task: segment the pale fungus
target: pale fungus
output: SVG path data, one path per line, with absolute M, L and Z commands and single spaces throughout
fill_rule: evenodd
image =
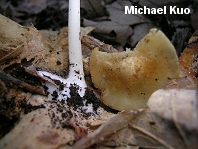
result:
M 126 110 L 137 109 L 146 107 L 147 101 L 152 93 L 156 90 L 160 88 L 168 82 L 173 79 L 179 77 L 180 71 L 179 67 L 178 58 L 175 49 L 167 37 L 159 30 L 155 29 L 151 29 L 149 33 L 138 43 L 134 51 L 129 51 L 118 53 L 108 53 L 99 51 L 96 47 L 92 52 L 90 59 L 90 70 L 94 86 L 101 91 L 101 100 L 107 105 L 114 109 L 119 110 Z
M 69 74 L 67 78 L 66 79 L 56 75 L 43 71 L 39 71 L 38 73 L 43 76 L 47 76 L 51 78 L 52 79 L 59 80 L 63 85 L 64 83 L 64 89 L 62 90 L 51 84 L 46 84 L 48 88 L 48 92 L 52 93 L 56 92 L 58 101 L 59 100 L 67 100 L 68 96 L 70 99 L 70 87 L 73 86 L 77 88 L 78 92 L 78 94 L 82 97 L 84 96 L 87 86 L 84 78 L 84 74 L 82 57 L 80 31 L 80 0 L 69 0 L 69 11 L 68 30 L 68 36 L 69 44 L 68 42 L 69 48 Z M 84 105 L 84 108 L 86 108 L 86 105 Z M 51 98 L 53 97 L 48 97 Z

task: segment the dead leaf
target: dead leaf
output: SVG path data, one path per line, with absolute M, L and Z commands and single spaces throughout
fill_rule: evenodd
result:
M 140 24 L 143 23 L 151 23 L 151 21 L 146 15 L 136 14 L 138 15 L 125 14 L 125 6 L 130 6 L 128 7 L 132 6 L 132 3 L 128 1 L 115 1 L 117 2 L 113 2 L 111 5 L 107 5 L 107 7 L 106 8 L 109 13 L 109 19 L 113 22 L 115 22 L 121 25 L 127 26 Z
M 194 30 L 198 30 L 198 20 L 197 22 L 198 18 L 198 2 L 196 1 L 194 1 L 194 12 L 191 16 L 191 25 L 193 26 Z
M 35 110 L 31 111 L 31 107 L 29 107 L 30 112 L 26 114 L 21 114 L 21 119 L 17 125 L 6 136 L 0 140 L 0 148 L 8 149 L 11 148 L 16 148 L 26 149 L 24 148 L 33 149 L 38 148 L 47 149 L 58 148 L 69 143 L 69 142 L 73 142 L 75 139 L 74 131 L 71 128 L 67 121 L 71 118 L 70 112 L 63 109 L 65 108 L 61 105 L 57 103 L 58 108 L 56 107 L 56 103 L 50 102 L 46 103 L 45 101 L 43 105 L 44 106 L 43 108 L 39 108 Z M 45 100 L 46 98 L 42 96 L 38 96 L 36 97 L 40 100 Z M 70 148 L 68 144 L 66 148 Z M 62 109 L 62 112 L 59 111 Z
M 81 31 L 80 34 L 81 37 L 80 37 L 82 41 L 83 36 L 85 36 L 89 34 L 89 33 L 95 29 L 94 27 L 89 26 L 87 27 L 81 27 L 80 30 Z
M 130 122 L 129 125 L 129 126 L 133 131 L 134 138 L 136 138 L 137 144 L 137 146 L 145 148 L 152 148 L 157 149 L 159 148 L 172 149 L 176 148 L 185 149 L 185 146 L 182 139 L 181 140 L 180 135 L 174 127 L 174 126 L 173 122 L 167 120 L 157 115 L 151 111 L 145 111 L 145 114 L 144 112 L 136 117 L 137 118 Z
M 4 115 L 10 120 L 14 119 L 15 117 L 19 117 L 20 112 L 24 109 L 21 106 L 24 100 L 29 97 L 28 93 L 24 93 L 23 91 L 18 88 L 19 89 L 15 89 L 5 88 L 7 89 L 5 93 L 6 93 L 3 99 L 1 96 L 0 104 L 1 108 L 0 113 L 2 115 Z M 4 121 L 0 121 L 3 123 L 4 123 Z M 5 99 L 6 97 L 6 101 Z M 7 125 L 9 125 L 8 123 Z
M 197 38 L 198 31 L 196 31 L 189 40 L 189 43 L 184 50 L 179 58 L 179 62 L 181 67 L 182 72 L 182 76 L 186 76 L 192 78 L 197 86 L 198 88 L 198 77 L 197 79 L 198 75 L 198 36 Z
M 178 132 L 175 128 L 173 122 L 160 117 L 148 110 L 141 110 L 137 111 L 132 111 L 128 113 L 122 113 L 115 116 L 111 118 L 105 123 L 101 126 L 95 131 L 87 136 L 88 137 L 83 138 L 74 144 L 73 149 L 82 148 L 80 149 L 88 148 L 94 144 L 97 149 L 98 146 L 102 148 L 107 147 L 112 147 L 117 149 L 122 148 L 135 147 L 148 148 L 152 148 L 156 149 L 161 148 L 167 149 L 172 149 L 176 148 L 185 149 L 185 145 Z
M 129 17 L 125 17 L 127 16 L 124 12 L 124 7 L 125 5 L 130 6 L 131 4 L 130 2 L 124 1 L 118 1 L 120 2 L 115 2 L 107 6 L 106 8 L 109 13 L 109 17 L 110 21 L 106 21 L 96 22 L 85 19 L 84 20 L 83 22 L 84 26 L 94 26 L 95 28 L 96 29 L 92 32 L 99 34 L 100 38 L 104 38 L 107 40 L 115 41 L 122 45 L 122 46 L 126 44 L 128 37 L 133 34 L 133 31 L 131 27 L 129 26 L 131 25 L 144 23 L 151 22 L 146 16 L 142 15 L 132 15 Z M 142 37 L 144 36 L 143 34 Z
M 22 1 L 17 9 L 20 11 L 25 12 L 27 12 L 31 14 L 37 14 L 46 8 L 48 3 L 50 3 L 46 0 L 22 0 Z
M 196 149 L 198 145 L 197 140 L 196 142 L 198 135 L 198 121 L 197 100 L 197 95 L 196 90 L 178 89 L 174 89 L 166 90 L 160 89 L 152 94 L 148 102 L 148 105 L 151 110 L 151 111 L 164 118 L 172 122 L 174 122 L 174 124 L 182 138 L 187 149 L 188 148 L 192 148 Z
M 173 120 L 180 125 L 184 125 L 186 128 L 187 129 L 191 130 L 198 129 L 198 117 L 196 109 L 197 102 L 196 95 L 196 90 L 178 89 L 174 89 L 166 90 L 160 89 L 152 94 L 147 104 L 151 111 L 156 113 L 162 117 L 167 119 L 171 121 L 173 121 Z M 185 112 L 182 111 L 185 109 Z M 191 115 L 190 117 L 188 116 Z
M 37 68 L 42 70 L 46 70 L 49 72 L 56 73 L 62 76 L 66 77 L 68 73 L 68 53 L 67 28 L 63 28 L 60 32 L 56 31 L 52 32 L 53 31 L 40 31 L 40 32 L 33 27 L 23 27 L 16 23 L 1 15 L 1 21 L 2 23 L 0 28 L 1 32 L 0 41 L 1 39 L 2 44 L 0 47 L 2 47 L 1 53 L 4 52 L 4 54 L 1 59 L 1 70 L 3 70 L 7 67 L 17 63 L 21 63 L 21 61 L 32 61 L 31 63 Z
M 173 39 L 172 37 L 172 42 L 177 52 L 177 55 L 180 56 L 180 55 L 183 51 L 187 44 L 186 40 L 187 41 L 190 37 L 191 36 L 190 29 L 191 28 L 187 28 L 183 29 L 185 28 L 180 29 L 182 28 L 177 28 L 175 33 L 174 34 Z
M 148 33 L 150 29 L 154 27 L 154 24 L 147 23 L 143 23 L 141 24 L 135 25 L 134 28 L 134 33 L 131 35 L 130 40 L 130 45 L 133 47 L 135 47 L 136 44 Z
M 191 23 L 190 22 L 188 18 L 191 15 L 189 14 L 176 14 L 174 15 L 170 14 L 170 6 L 175 6 L 179 8 L 187 8 L 190 4 L 191 2 L 190 1 L 182 0 L 172 1 L 174 0 L 169 1 L 171 0 L 158 1 L 160 0 L 149 0 L 147 1 L 143 0 L 139 0 L 138 3 L 141 7 L 148 6 L 146 7 L 153 8 L 158 8 L 166 6 L 167 10 L 167 13 L 165 15 L 166 17 L 171 23 L 172 24 L 176 27 L 181 26 L 187 26 Z
M 34 62 L 34 66 L 38 69 L 50 72 L 56 74 L 65 78 L 67 77 L 68 73 L 69 62 L 68 57 L 69 59 L 68 50 L 68 28 L 66 27 L 64 28 L 63 28 L 59 31 L 54 31 L 42 30 L 38 31 L 41 33 L 43 39 L 42 41 L 45 47 L 45 51 L 42 52 L 43 56 L 41 56 L 35 61 Z M 93 30 L 93 27 L 87 27 L 85 28 L 81 28 L 81 37 L 85 36 L 86 35 Z
M 51 31 L 43 30 L 39 31 L 43 39 L 42 39 L 45 49 L 42 54 L 34 62 L 35 67 L 38 68 L 39 68 L 39 70 L 47 71 L 58 75 L 63 77 L 67 77 L 68 73 L 69 62 L 68 57 L 69 57 L 68 52 L 68 41 L 67 39 L 68 35 L 67 28 L 63 28 L 59 31 Z
M 5 84 L 1 79 L 0 82 L 0 97 L 3 97 L 7 92 L 7 88 Z
M 19 63 L 24 59 L 26 59 L 28 61 L 34 58 L 35 58 L 35 60 L 38 55 L 42 56 L 41 52 L 45 49 L 44 48 L 42 41 L 41 36 L 37 30 L 33 27 L 24 27 L 5 17 L 1 15 L 0 16 L 0 35 L 1 44 L 5 46 L 6 44 L 7 46 L 7 47 L 10 51 L 10 47 L 19 47 L 16 49 L 14 49 L 15 55 L 14 54 L 15 59 L 11 61 L 9 61 L 9 63 L 6 61 L 3 62 L 6 64 L 2 65 L 1 66 L 1 70 L 15 63 Z
M 101 51 L 109 53 L 118 52 L 112 45 L 106 44 L 95 38 L 90 36 L 83 36 L 81 41 L 82 43 L 82 50 L 84 59 L 89 58 L 91 54 L 91 52 L 94 48 L 99 47 L 99 51 Z
M 81 13 L 82 13 L 81 15 L 86 18 L 97 18 L 103 16 L 105 14 L 105 10 L 103 5 L 102 4 L 102 0 L 81 0 L 81 9 L 82 7 Z
M 0 63 L 5 61 L 7 60 L 11 60 L 15 58 L 22 53 L 23 49 L 23 44 L 17 45 L 2 44 L 0 48 L 0 56 L 1 54 L 0 59 Z
M 95 131 L 84 138 L 75 143 L 73 147 L 74 149 L 81 148 L 88 148 L 94 145 L 95 149 L 100 148 L 115 148 L 117 149 L 122 148 L 126 149 L 130 147 L 150 148 L 157 149 L 161 148 L 166 149 L 173 149 L 177 148 L 182 149 L 196 149 L 198 146 L 197 140 L 198 138 L 198 121 L 197 100 L 197 96 L 195 86 L 185 78 L 179 78 L 166 85 L 163 89 L 160 89 L 153 93 L 149 100 L 148 105 L 150 109 L 144 109 L 140 110 L 121 113 L 113 117 L 108 120 L 103 124 Z
M 86 127 L 78 126 L 75 121 L 74 119 L 70 119 L 69 124 L 74 128 L 75 132 L 75 140 L 77 141 L 81 139 L 87 135 L 88 133 L 88 131 Z
M 92 32 L 94 33 L 98 33 L 99 35 L 100 36 L 107 39 L 108 40 L 112 40 L 117 42 L 121 44 L 122 45 L 124 45 L 125 44 L 128 37 L 133 33 L 132 29 L 128 26 L 121 25 L 115 22 L 107 21 L 98 22 L 90 21 L 86 19 L 85 18 L 83 22 L 84 26 L 91 26 L 95 28 L 96 29 Z
M 113 117 L 105 123 L 98 128 L 97 130 L 90 134 L 86 137 L 80 140 L 76 143 L 74 144 L 73 149 L 77 149 L 81 148 L 82 149 L 87 148 L 96 143 L 99 143 L 104 141 L 106 137 L 107 137 L 121 130 L 126 127 L 127 127 L 129 121 L 133 119 L 133 116 L 121 114 L 119 114 Z M 112 126 L 113 123 L 113 128 Z
M 103 112 L 99 112 L 99 116 L 97 117 L 96 115 L 96 118 L 88 120 L 87 123 L 91 128 L 93 130 L 94 130 L 104 123 L 111 117 L 115 116 L 115 114 L 111 113 L 108 112 L 101 108 L 98 108 L 97 111 L 101 111 Z

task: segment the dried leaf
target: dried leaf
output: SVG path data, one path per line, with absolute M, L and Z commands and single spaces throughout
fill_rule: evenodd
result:
M 60 33 L 59 31 L 51 31 L 43 30 L 39 31 L 41 34 L 43 39 L 42 41 L 45 47 L 45 51 L 42 52 L 43 56 L 40 56 L 34 64 L 35 67 L 45 71 L 51 72 L 63 77 L 67 77 L 68 73 L 69 62 L 68 57 L 69 59 L 68 50 L 68 29 L 67 27 L 60 29 Z M 93 27 L 88 27 L 84 28 L 81 28 L 81 37 L 86 35 L 93 30 Z
M 28 34 L 28 27 L 24 27 L 9 19 L 2 15 L 0 15 L 0 29 L 1 27 L 0 34 L 1 44 L 6 44 L 11 45 L 9 44 L 16 45 L 16 47 L 22 43 L 23 41 L 21 40 L 25 40 L 25 39 L 24 35 Z
M 139 0 L 138 3 L 141 7 L 148 6 L 146 7 L 153 8 L 158 8 L 166 6 L 167 12 L 165 15 L 167 18 L 171 23 L 172 24 L 176 27 L 179 26 L 188 26 L 190 23 L 189 19 L 188 19 L 190 15 L 191 14 L 181 14 L 177 15 L 177 14 L 174 15 L 170 14 L 170 6 L 175 6 L 179 8 L 187 8 L 190 4 L 191 2 L 190 1 L 182 0 L 175 0 L 177 1 L 171 0 L 166 0 L 162 1 L 156 0 L 149 0 L 147 1 L 143 0 Z
M 140 110 L 138 111 L 132 111 L 128 113 L 122 113 L 109 119 L 108 121 L 101 126 L 95 131 L 87 136 L 88 137 L 83 138 L 74 144 L 73 149 L 82 148 L 80 149 L 88 148 L 94 144 L 97 149 L 98 146 L 102 148 L 105 147 L 122 148 L 133 147 L 137 146 L 143 148 L 152 148 L 156 149 L 161 148 L 167 149 L 172 149 L 176 148 L 185 149 L 185 145 L 178 132 L 174 127 L 174 123 L 170 121 L 160 117 L 148 110 Z
M 83 16 L 86 18 L 95 18 L 103 16 L 105 13 L 105 12 L 104 8 L 102 4 L 102 0 L 81 0 L 81 6 L 82 10 L 81 11 L 83 12 L 82 15 Z
M 175 89 L 165 90 L 161 89 L 153 93 L 150 98 L 148 102 L 148 105 L 151 110 L 151 111 L 164 118 L 172 122 L 174 122 L 174 124 L 182 138 L 187 149 L 188 148 L 197 148 L 198 144 L 196 140 L 198 139 L 198 118 L 197 103 L 197 99 L 196 90 L 179 89 Z
M 89 57 L 90 57 L 91 53 L 91 52 L 94 48 L 99 47 L 99 51 L 101 51 L 109 53 L 117 52 L 118 51 L 114 48 L 113 47 L 112 45 L 106 44 L 103 42 L 102 42 L 99 40 L 90 36 L 83 36 L 82 39 L 82 49 L 83 55 L 85 59 Z
M 198 2 L 196 1 L 194 1 L 194 12 L 191 16 L 191 20 L 190 18 L 191 22 L 192 27 L 193 25 L 194 30 L 198 30 L 198 20 L 197 22 L 198 18 Z
M 83 24 L 86 26 L 92 26 L 96 29 L 92 32 L 97 33 L 102 37 L 107 39 L 108 40 L 112 40 L 117 42 L 121 44 L 122 45 L 124 45 L 126 43 L 126 39 L 133 33 L 132 29 L 128 26 L 121 25 L 115 22 L 107 21 L 98 22 L 90 21 L 86 19 L 84 19 Z
M 13 60 L 8 62 L 7 62 L 5 58 L 4 57 L 5 61 L 4 60 L 5 65 L 1 65 L 1 70 L 15 63 L 19 63 L 22 61 L 21 60 L 25 59 L 28 61 L 34 58 L 35 58 L 35 60 L 38 55 L 42 55 L 41 53 L 44 49 L 43 43 L 42 42 L 41 37 L 38 31 L 33 27 L 24 27 L 5 17 L 1 15 L 0 16 L 0 35 L 1 45 L 2 43 L 5 47 L 5 44 L 8 45 L 7 48 L 12 47 L 19 47 L 16 49 L 14 49 L 14 55 L 9 54 L 16 59 Z M 13 52 L 13 49 L 12 51 L 9 52 Z
M 184 49 L 187 44 L 187 42 L 186 42 L 190 37 L 191 36 L 190 33 L 190 28 L 184 28 L 186 29 L 182 28 L 183 29 L 177 28 L 172 40 L 172 44 L 173 43 L 175 48 L 177 52 L 178 57 Z
M 197 38 L 198 34 L 198 32 L 197 30 L 189 40 L 189 43 L 184 50 L 179 58 L 179 62 L 181 67 L 182 72 L 182 76 L 187 76 L 193 79 L 195 83 L 197 86 L 198 88 L 198 36 Z
M 106 8 L 109 14 L 109 17 L 110 21 L 106 21 L 96 22 L 85 19 L 84 20 L 83 24 L 85 25 L 83 26 L 94 26 L 95 28 L 96 29 L 92 32 L 99 34 L 100 38 L 107 39 L 105 40 L 115 41 L 123 46 L 125 45 L 129 36 L 133 34 L 133 29 L 132 31 L 131 25 L 132 25 L 151 22 L 145 15 L 138 15 L 140 14 L 134 15 L 130 15 L 130 17 L 124 13 L 124 6 L 130 6 L 132 5 L 131 2 L 123 1 L 116 1 L 111 4 L 106 6 Z M 145 35 L 140 33 L 142 38 Z M 150 26 L 149 30 L 151 28 Z
M 140 24 L 139 24 L 135 26 L 134 27 L 134 32 L 132 36 L 131 34 L 130 41 L 130 45 L 133 47 L 135 47 L 136 44 L 148 33 L 150 29 L 154 27 L 154 24 L 144 23 Z
M 173 121 L 173 120 L 181 125 L 187 126 L 185 127 L 190 130 L 197 129 L 198 129 L 198 117 L 196 109 L 197 100 L 196 97 L 196 91 L 194 90 L 180 89 L 174 89 L 166 90 L 160 89 L 152 94 L 147 104 L 151 110 L 152 111 L 165 118 L 171 121 Z M 183 109 L 185 109 L 185 112 L 183 112 Z M 190 117 L 188 116 L 191 115 Z
M 151 111 L 145 111 L 145 113 L 139 113 L 139 115 L 134 120 L 129 123 L 129 127 L 133 130 L 133 134 L 136 139 L 137 143 L 137 144 L 139 147 L 148 148 L 154 148 L 158 149 L 159 148 L 171 149 L 178 148 L 183 149 L 186 147 L 185 146 L 182 139 L 181 139 L 180 135 L 175 128 L 173 122 L 170 121 L 165 119 L 164 118 L 157 115 Z
M 132 3 L 128 1 L 117 1 L 111 4 L 112 5 L 107 5 L 107 7 L 106 8 L 109 13 L 109 19 L 113 22 L 115 22 L 123 26 L 127 26 L 139 24 L 144 23 L 151 23 L 151 20 L 145 15 L 138 14 L 134 15 L 129 15 L 131 14 L 126 15 L 124 12 L 125 12 L 125 6 L 130 6 L 128 7 L 132 6 Z
M 4 82 L 0 79 L 0 97 L 6 96 L 5 95 L 7 92 L 7 88 Z
M 115 116 L 115 114 L 111 113 L 108 112 L 101 108 L 98 108 L 98 111 L 103 111 L 99 113 L 101 113 L 101 114 L 93 120 L 93 119 L 88 120 L 87 123 L 91 128 L 92 129 L 94 130 L 104 123 L 111 117 Z
M 198 125 L 197 96 L 196 92 L 195 87 L 187 78 L 180 78 L 173 81 L 168 84 L 162 89 L 160 89 L 153 93 L 149 100 L 148 105 L 150 109 L 139 110 L 121 113 L 111 118 L 106 122 L 100 126 L 97 130 L 90 134 L 86 137 L 75 143 L 73 147 L 74 149 L 81 148 L 87 148 L 91 147 L 96 149 L 99 148 L 115 148 L 117 149 L 122 148 L 126 149 L 130 147 L 150 148 L 157 149 L 161 148 L 164 149 L 173 149 L 177 148 L 182 149 L 196 149 L 198 146 L 197 140 L 198 138 Z
M 70 125 L 68 124 L 68 120 L 72 117 L 68 116 L 70 115 L 69 111 L 65 111 L 63 106 L 62 108 L 62 112 L 60 112 L 61 107 L 52 102 L 47 102 L 49 103 L 44 102 L 44 105 L 39 108 L 35 110 L 35 109 L 27 114 L 23 114 L 21 115 L 21 119 L 17 125 L 6 136 L 0 140 L 0 148 L 8 149 L 13 148 L 19 148 L 24 149 L 28 147 L 28 149 L 34 149 L 40 147 L 38 148 L 45 149 L 49 149 L 58 148 L 70 142 L 73 142 L 75 139 L 74 131 L 72 130 Z M 38 96 L 36 97 L 40 100 L 46 100 L 46 97 Z M 31 106 L 27 110 L 31 111 L 31 107 L 35 108 Z M 66 148 L 70 148 L 68 144 Z
M 80 29 L 81 33 L 80 31 L 81 40 L 83 37 L 84 36 L 85 36 L 89 34 L 89 33 L 95 29 L 94 27 L 89 26 L 87 27 L 81 27 Z
M 69 124 L 74 128 L 75 132 L 75 140 L 77 141 L 84 137 L 88 134 L 88 131 L 86 127 L 82 127 L 77 125 L 74 119 L 70 119 Z
M 63 28 L 60 32 L 54 31 L 55 32 L 49 31 L 42 31 L 38 32 L 34 27 L 23 27 L 16 23 L 1 15 L 1 21 L 2 23 L 0 28 L 1 32 L 0 38 L 3 44 L 1 47 L 8 45 L 6 48 L 2 48 L 1 53 L 7 49 L 7 54 L 1 58 L 1 64 L 2 62 L 1 68 L 2 70 L 9 66 L 10 66 L 16 63 L 21 63 L 22 60 L 29 61 L 31 60 L 35 67 L 40 69 L 50 71 L 48 72 L 56 73 L 62 76 L 66 77 L 68 73 L 68 49 L 67 32 L 67 28 Z M 11 59 L 10 62 L 6 60 Z M 10 48 L 15 47 L 17 48 Z M 2 22 L 7 22 L 5 23 Z
M 20 113 L 23 109 L 22 106 L 21 106 L 24 100 L 29 97 L 28 93 L 25 93 L 21 90 L 19 88 L 17 89 L 4 88 L 4 91 L 7 91 L 4 93 L 5 95 L 6 96 L 2 96 L 0 102 L 0 108 L 1 106 L 0 114 L 3 118 L 4 115 L 10 122 L 7 122 L 1 119 L 1 127 L 0 125 L 2 132 L 0 133 L 0 137 L 2 137 L 2 135 L 5 135 L 4 132 L 5 131 L 4 128 L 6 129 L 8 127 L 13 126 L 15 121 L 11 121 L 15 119 L 18 120 Z M 0 89 L 3 90 L 3 88 Z M 6 97 L 6 101 L 5 99 Z M 6 133 L 8 133 L 7 131 Z M 5 98 L 2 98 L 3 97 Z
M 32 0 L 34 1 L 30 0 L 23 0 L 20 4 L 18 8 L 19 11 L 26 12 L 32 14 L 37 14 L 46 8 L 48 3 L 50 3 L 46 0 Z
M 107 122 L 102 125 L 95 131 L 88 136 L 78 141 L 73 147 L 73 149 L 77 149 L 81 148 L 82 149 L 87 148 L 96 143 L 98 143 L 104 141 L 106 137 L 107 137 L 121 130 L 126 127 L 127 127 L 129 120 L 130 122 L 133 118 L 133 116 L 129 115 L 119 114 L 111 118 Z M 113 128 L 112 126 L 113 123 Z
M 0 45 L 0 56 L 1 54 L 0 59 L 0 63 L 5 61 L 9 59 L 10 60 L 15 58 L 20 55 L 23 50 L 23 44 L 17 45 L 18 46 L 12 45 L 11 45 L 4 44 Z
M 43 30 L 39 31 L 43 39 L 41 41 L 43 42 L 45 49 L 42 54 L 43 55 L 40 55 L 34 63 L 35 67 L 40 69 L 41 70 L 51 72 L 63 77 L 67 77 L 68 73 L 69 62 L 68 57 L 69 57 L 68 52 L 68 41 L 67 39 L 68 35 L 67 28 L 63 28 L 59 31 L 51 31 Z

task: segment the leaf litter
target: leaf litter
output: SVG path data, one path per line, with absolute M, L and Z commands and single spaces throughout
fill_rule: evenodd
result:
M 104 109 L 97 108 L 97 114 L 92 117 L 85 115 L 62 103 L 54 100 L 50 101 L 45 97 L 17 87 L 9 86 L 1 79 L 1 102 L 0 106 L 1 120 L 5 120 L 3 124 L 10 124 L 17 121 L 15 128 L 14 126 L 1 135 L 0 146 L 4 148 L 13 148 L 17 146 L 24 149 L 27 145 L 31 148 L 37 148 L 38 144 L 42 148 L 128 148 L 197 148 L 198 131 L 197 124 L 197 87 L 196 42 L 196 33 L 190 40 L 194 42 L 188 44 L 187 48 L 180 60 L 184 62 L 181 66 L 182 74 L 181 78 L 174 80 L 163 88 L 156 91 L 149 100 L 149 108 L 117 113 L 101 104 L 101 106 L 108 111 L 106 114 L 100 115 Z M 25 72 L 33 74 L 22 80 L 25 82 L 35 76 L 38 82 L 46 81 L 47 78 L 40 78 L 34 73 L 26 68 L 32 67 L 32 71 L 36 69 L 38 70 L 43 69 L 63 76 L 67 76 L 65 69 L 67 66 L 67 51 L 67 40 L 65 40 L 67 32 L 38 31 L 33 27 L 25 27 L 25 38 L 12 38 L 12 40 L 2 40 L 1 51 L 4 54 L 1 61 L 1 71 L 11 74 L 18 79 L 23 79 L 13 74 L 17 74 L 16 68 L 24 68 Z M 92 37 L 84 36 L 82 39 L 84 54 L 84 66 L 87 66 L 86 70 L 87 80 L 91 80 L 89 74 L 88 58 L 93 47 L 100 47 L 100 51 L 116 51 L 113 47 L 105 44 Z M 118 28 L 118 32 L 113 32 L 114 37 L 105 35 L 102 38 L 115 41 L 120 33 Z M 96 93 L 91 98 L 96 95 L 100 99 L 100 93 L 94 87 L 90 81 L 90 88 Z M 28 51 L 27 45 L 30 45 L 30 49 L 41 50 L 36 53 Z M 127 38 L 121 39 L 126 44 L 131 36 L 127 34 Z M 114 4 L 108 3 L 113 6 L 110 11 L 115 12 L 116 2 Z M 178 22 L 173 18 L 173 24 L 186 25 Z M 112 35 L 112 30 L 104 28 L 106 32 Z M 188 56 L 194 59 L 186 62 L 184 61 Z M 151 107 L 163 102 L 163 106 Z M 134 1 L 137 3 L 149 6 L 141 3 L 145 1 Z M 192 46 L 195 52 L 188 52 Z M 105 33 L 103 29 L 97 34 Z M 133 29 L 140 24 L 132 25 Z M 25 106 L 33 110 L 25 110 Z M 19 31 L 22 26 L 17 26 Z M 154 4 L 160 3 L 155 0 Z M 136 33 L 132 30 L 131 35 Z M 37 42 L 41 44 L 34 46 Z M 60 65 L 60 69 L 55 69 Z M 62 37 L 56 37 L 62 34 Z M 11 34 L 11 36 L 19 34 Z M 133 38 L 128 41 L 133 41 Z M 120 41 L 119 38 L 116 42 Z M 124 45 L 121 41 L 120 44 Z M 27 56 L 28 59 L 24 60 Z M 183 1 L 178 2 L 185 3 Z

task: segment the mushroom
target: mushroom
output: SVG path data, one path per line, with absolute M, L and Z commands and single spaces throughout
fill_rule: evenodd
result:
M 81 97 L 83 97 L 85 93 L 85 90 L 87 86 L 84 77 L 83 65 L 82 56 L 81 45 L 80 32 L 80 0 L 69 0 L 69 15 L 68 26 L 69 54 L 69 74 L 68 78 L 65 79 L 53 74 L 43 71 L 39 71 L 39 74 L 43 76 L 48 76 L 53 79 L 60 80 L 65 86 L 64 90 L 60 92 L 57 88 L 51 84 L 47 84 L 48 88 L 51 93 L 55 90 L 57 90 L 58 94 L 58 100 L 66 100 L 68 96 L 69 97 L 70 97 L 70 93 L 69 95 L 70 90 L 69 88 L 73 85 L 77 87 L 78 88 L 78 92 Z
M 70 84 L 74 84 L 81 88 L 79 88 L 79 91 L 80 95 L 83 96 L 85 92 L 86 85 L 84 77 L 83 65 L 82 56 L 81 46 L 80 29 L 80 0 L 69 0 L 69 20 L 68 29 L 69 39 L 68 37 L 69 43 L 69 64 L 70 62 L 69 71 L 69 76 L 67 79 L 68 82 L 70 82 Z
M 134 50 L 135 51 L 126 50 L 126 52 L 116 53 L 110 53 L 102 52 L 96 47 L 92 52 L 90 58 L 90 71 L 92 79 L 93 85 L 101 91 L 101 99 L 104 103 L 112 108 L 120 111 L 125 110 L 137 109 L 146 107 L 147 101 L 152 93 L 156 90 L 160 88 L 168 82 L 173 79 L 179 77 L 180 71 L 179 67 L 178 58 L 175 49 L 171 43 L 165 35 L 159 30 L 155 29 L 151 29 L 149 33 L 141 40 L 139 42 Z

